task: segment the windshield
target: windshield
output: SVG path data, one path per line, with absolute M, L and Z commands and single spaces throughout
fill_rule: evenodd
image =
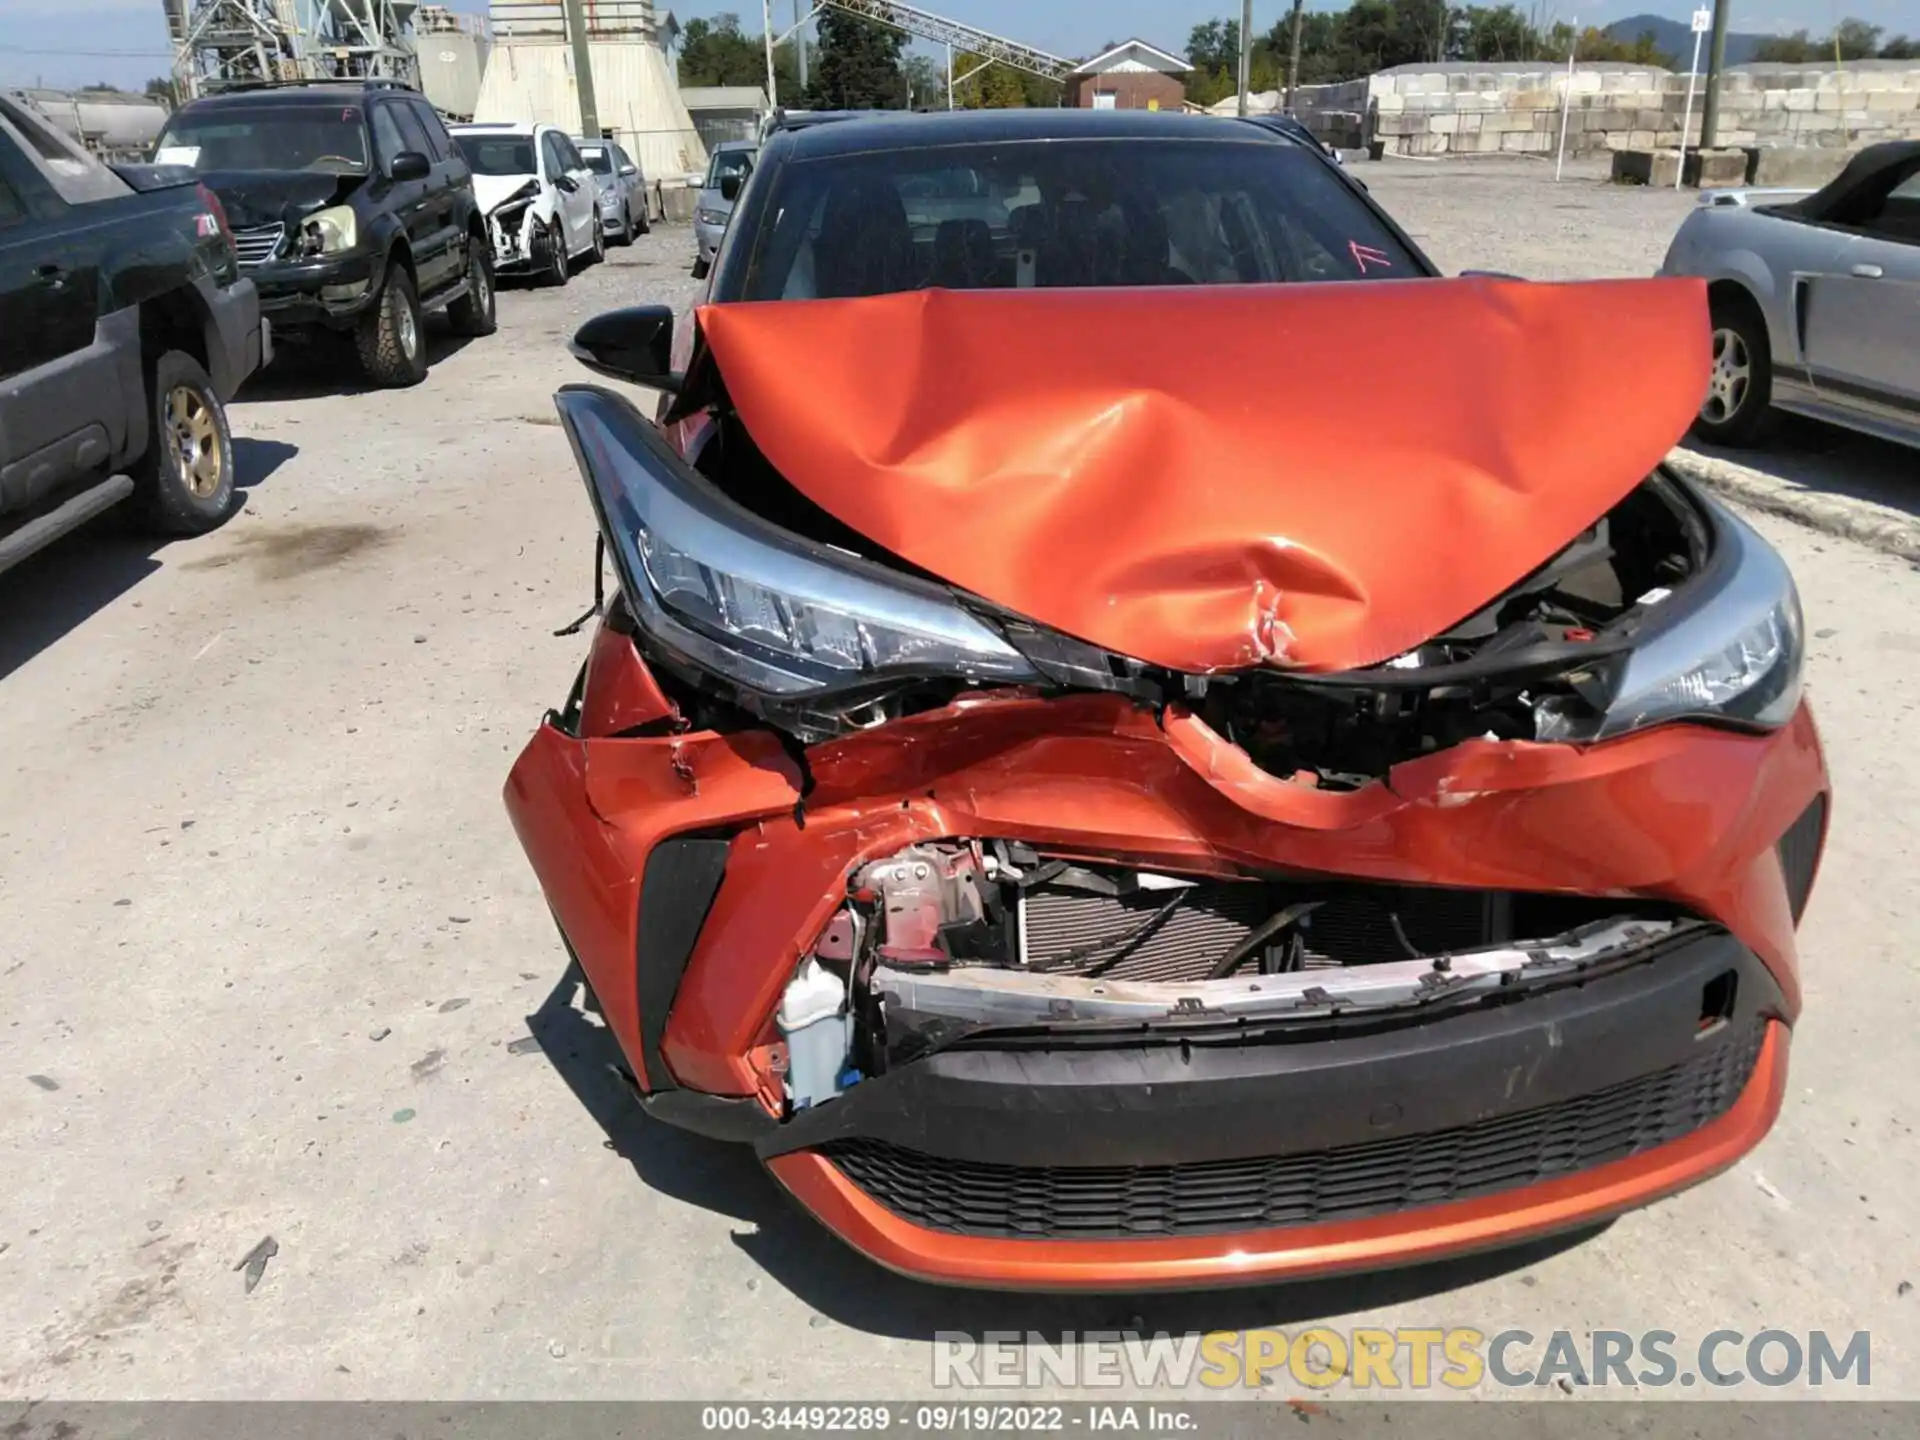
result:
M 730 176 L 745 178 L 753 168 L 754 152 L 749 150 L 717 151 L 712 157 L 704 185 L 705 189 L 718 189 L 723 178 Z
M 454 137 L 473 174 L 487 176 L 513 176 L 538 174 L 532 137 L 511 135 L 482 135 L 462 133 Z
M 154 163 L 186 166 L 200 173 L 221 170 L 312 171 L 347 174 L 367 174 L 369 153 L 364 123 L 358 107 L 324 108 L 309 105 L 239 110 L 226 106 L 199 114 L 188 112 L 173 116 L 162 133 L 154 153 Z
M 835 156 L 785 165 L 764 213 L 772 218 L 754 235 L 741 298 L 749 300 L 871 295 L 928 287 L 997 288 L 1221 284 L 1417 277 L 1426 273 L 1419 261 L 1321 158 L 1286 142 L 1128 140 L 1021 142 Z
M 608 176 L 614 173 L 613 161 L 610 152 L 602 148 L 580 147 L 580 153 L 590 169 L 598 175 Z

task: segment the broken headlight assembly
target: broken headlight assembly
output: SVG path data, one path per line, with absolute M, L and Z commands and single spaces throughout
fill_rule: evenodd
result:
M 300 252 L 303 259 L 350 251 L 357 243 L 357 222 L 352 206 L 341 205 L 323 209 L 308 217 L 302 224 Z
M 1542 700 L 1536 712 L 1540 740 L 1602 740 L 1659 723 L 1686 720 L 1722 721 L 1758 728 L 1776 728 L 1790 719 L 1799 702 L 1804 628 L 1797 591 L 1786 563 L 1766 541 L 1723 506 L 1699 496 L 1711 532 L 1711 549 L 1704 569 L 1682 589 L 1641 595 L 1631 641 L 1611 697 L 1602 711 L 1577 714 L 1553 700 Z
M 975 683 L 1037 683 L 1041 676 L 994 628 L 959 604 L 947 589 L 778 529 L 735 504 L 693 471 L 631 404 L 597 387 L 565 387 L 555 397 L 616 564 L 626 601 L 642 631 L 667 654 L 755 695 L 785 702 L 882 689 L 890 682 L 940 677 Z

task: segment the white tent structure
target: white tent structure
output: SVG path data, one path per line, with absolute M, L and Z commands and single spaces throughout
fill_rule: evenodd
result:
M 652 0 L 594 0 L 584 8 L 592 90 L 599 126 L 636 158 L 650 182 L 705 169 L 708 156 L 682 100 L 663 48 Z M 581 106 L 564 0 L 491 0 L 490 15 L 493 43 L 475 110 L 475 120 L 553 123 L 577 135 L 581 129 Z

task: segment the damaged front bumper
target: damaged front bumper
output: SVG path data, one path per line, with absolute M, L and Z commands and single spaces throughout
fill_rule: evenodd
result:
M 1675 725 L 1588 747 L 1479 741 L 1407 766 L 1364 790 L 1332 795 L 1223 765 L 1192 716 L 1161 717 L 1115 696 L 975 699 L 795 754 L 770 730 L 673 732 L 675 709 L 617 618 L 599 631 L 576 704 L 537 734 L 512 771 L 507 804 L 555 914 L 656 1116 L 755 1146 L 775 1176 L 831 1228 L 884 1265 L 947 1284 L 1113 1288 L 1229 1283 L 1409 1262 L 1568 1228 L 1645 1203 L 1716 1173 L 1760 1140 L 1777 1113 L 1798 992 L 1792 934 L 1824 826 L 1824 771 L 1808 714 L 1767 737 Z M 1272 957 L 1231 977 L 1143 980 L 929 963 L 908 944 L 854 983 L 882 1007 L 877 1055 L 833 1097 L 795 1108 L 780 1006 L 803 959 L 842 957 L 849 907 L 884 905 L 871 876 L 898 857 L 983 835 L 1110 869 L 1137 867 L 1219 887 L 1267 877 L 1305 892 L 1397 896 L 1420 957 L 1269 974 Z M 1624 920 L 1594 919 L 1542 940 L 1540 916 L 1601 914 L 1616 904 Z M 1467 914 L 1526 943 L 1489 946 Z

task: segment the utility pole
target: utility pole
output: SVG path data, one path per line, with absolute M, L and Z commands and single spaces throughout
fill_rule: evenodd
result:
M 805 32 L 805 21 L 810 13 L 810 9 L 802 9 L 809 4 L 809 0 L 793 0 L 794 34 L 797 85 L 803 97 L 807 87 L 807 40 Z
M 1291 27 L 1290 48 L 1287 81 L 1286 110 L 1289 115 L 1294 114 L 1301 52 L 1303 17 L 1303 0 L 1293 0 L 1291 15 Z
M 763 0 L 763 34 L 767 83 L 767 91 L 770 107 L 777 110 L 779 106 L 775 64 L 774 34 L 772 28 L 772 0 Z
M 1729 0 L 1714 0 L 1709 57 L 1702 116 L 1702 125 L 1699 149 L 1704 150 L 1715 147 L 1719 102 L 1720 77 L 1723 70 L 1728 19 L 1727 13 Z
M 1237 114 L 1244 119 L 1249 113 L 1250 66 L 1251 50 L 1251 25 L 1252 5 L 1251 0 L 1243 0 L 1239 39 L 1238 92 Z
M 580 134 L 589 139 L 599 138 L 601 134 L 595 97 L 590 51 L 583 0 L 565 0 L 565 13 L 571 44 L 580 114 Z

